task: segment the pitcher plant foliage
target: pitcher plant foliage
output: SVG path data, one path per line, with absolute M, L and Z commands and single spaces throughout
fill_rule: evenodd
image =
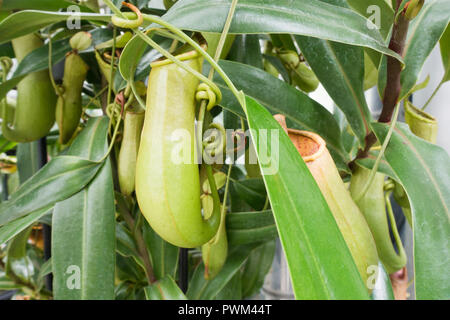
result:
M 259 297 L 272 264 L 279 240 L 287 263 L 295 299 L 450 299 L 450 269 L 441 267 L 450 265 L 450 160 L 447 152 L 436 144 L 440 119 L 429 114 L 426 108 L 449 79 L 449 42 L 450 0 L 394 0 L 390 1 L 316 0 L 305 1 L 271 0 L 58 1 L 4 0 L 0 2 L 0 115 L 1 119 L 0 292 L 14 290 L 14 299 L 152 299 L 246 299 Z M 445 75 L 424 106 L 414 101 L 414 93 L 430 85 L 428 81 L 417 83 L 426 59 L 435 47 L 440 47 Z M 372 114 L 365 93 L 369 90 L 380 96 L 381 115 Z M 321 87 L 335 103 L 332 111 L 311 97 Z M 405 237 L 399 228 L 412 228 L 412 238 Z M 414 268 L 404 269 L 410 260 Z

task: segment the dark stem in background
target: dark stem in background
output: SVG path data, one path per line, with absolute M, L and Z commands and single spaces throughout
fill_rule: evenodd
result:
M 188 249 L 184 248 L 180 248 L 179 259 L 179 285 L 184 294 L 185 292 L 186 294 L 188 287 Z
M 2 201 L 7 201 L 9 196 L 8 191 L 8 175 L 6 174 L 2 174 Z
M 387 79 L 386 86 L 383 97 L 383 106 L 382 111 L 378 120 L 379 122 L 386 123 L 390 122 L 393 112 L 398 101 L 401 90 L 401 75 L 402 67 L 401 63 L 393 57 L 389 56 L 387 58 Z M 401 11 L 396 22 L 394 22 L 392 34 L 389 45 L 389 48 L 402 56 L 404 49 L 410 20 L 405 17 L 405 13 Z M 368 156 L 370 149 L 377 140 L 374 133 L 370 132 L 365 138 L 365 148 L 359 151 L 356 157 L 349 165 L 351 169 L 353 169 L 354 163 L 357 159 L 365 158 Z M 396 15 L 396 17 L 402 0 L 397 1 Z
M 43 224 L 43 230 L 44 252 L 44 260 L 46 261 L 50 259 L 51 255 L 51 228 L 48 224 Z M 47 154 L 46 139 L 45 137 L 37 141 L 39 154 L 38 161 L 39 168 L 42 168 L 47 162 Z M 47 290 L 52 291 L 52 283 L 53 277 L 51 273 L 45 277 L 45 285 Z

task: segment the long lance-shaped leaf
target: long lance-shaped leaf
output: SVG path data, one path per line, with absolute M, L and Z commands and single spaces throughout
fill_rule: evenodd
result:
M 285 33 L 290 33 L 372 48 L 385 54 L 393 56 L 401 60 L 401 57 L 386 47 L 383 39 L 374 25 L 363 17 L 352 10 L 332 5 L 315 0 L 303 1 L 280 0 L 276 1 L 270 0 L 242 0 L 238 2 L 229 33 L 240 34 Z M 182 29 L 204 32 L 210 32 L 221 33 L 231 4 L 231 0 L 184 0 L 176 3 L 163 18 Z
M 166 276 L 175 277 L 177 269 L 178 264 L 179 252 L 179 248 L 163 240 L 147 223 L 143 223 L 143 237 L 147 247 L 151 260 L 153 268 L 154 275 L 156 279 L 161 279 Z
M 9 200 L 0 204 L 0 226 L 17 219 L 69 197 L 80 190 L 90 182 L 100 168 L 100 164 L 83 158 L 72 156 L 58 156 L 52 160 L 38 172 L 25 182 L 16 192 L 12 194 Z
M 329 149 L 333 156 L 340 161 L 340 167 L 344 167 L 345 163 L 348 159 L 348 155 L 344 150 L 340 140 L 341 135 L 339 127 L 332 114 L 324 107 L 300 91 L 291 86 L 285 82 L 278 79 L 266 72 L 257 68 L 236 62 L 221 60 L 220 65 L 238 89 L 243 90 L 245 94 L 262 104 L 273 114 L 281 113 L 285 115 L 288 126 L 293 128 L 306 130 L 315 132 L 322 136 L 326 141 Z M 219 86 L 223 94 L 223 98 L 221 105 L 228 110 L 240 116 L 246 116 L 237 100 L 217 74 L 214 79 Z
M 30 258 L 27 254 L 27 244 L 31 231 L 31 227 L 30 227 L 23 231 L 17 236 L 8 244 L 7 255 L 7 260 L 5 270 L 7 275 L 12 279 L 16 278 L 23 283 L 30 284 L 34 282 L 35 269 L 32 262 Z
M 271 210 L 258 212 L 236 212 L 227 214 L 226 218 L 227 234 L 229 245 L 239 245 L 260 242 L 265 242 L 277 238 L 277 231 L 274 219 Z
M 4 19 L 0 24 L 0 44 L 7 42 L 15 38 L 31 33 L 35 32 L 47 26 L 57 22 L 66 21 L 73 24 L 78 19 L 108 22 L 112 19 L 110 15 L 102 14 L 85 13 L 55 12 L 48 11 L 24 10 L 13 14 Z
M 186 296 L 185 296 L 181 290 L 177 285 L 173 279 L 173 278 L 169 276 L 165 276 L 164 278 L 156 282 L 150 286 L 144 288 L 145 293 L 147 300 L 187 300 Z
M 445 72 L 442 82 L 450 81 L 450 25 L 448 25 L 445 31 L 440 40 L 440 49 L 444 68 Z
M 28 215 L 11 222 L 0 228 L 0 245 L 8 241 L 14 237 L 29 226 L 38 220 L 43 216 L 51 211 L 53 207 L 53 204 L 48 206 L 37 210 L 33 212 Z
M 405 68 L 401 74 L 401 82 L 402 86 L 400 95 L 400 99 L 404 98 L 414 86 L 418 78 L 425 61 L 431 53 L 441 37 L 450 21 L 450 1 L 444 0 L 428 0 L 425 4 L 416 18 L 412 21 L 408 35 L 407 44 L 404 50 L 404 56 Z M 381 94 L 386 86 L 386 72 L 387 66 L 385 57 L 383 57 L 379 73 L 378 87 Z
M 348 5 L 349 5 L 356 11 L 367 18 L 374 22 L 377 26 L 382 37 L 386 39 L 392 27 L 394 19 L 394 11 L 391 6 L 386 0 L 373 0 L 369 1 L 353 0 L 347 0 Z M 378 67 L 380 60 L 382 55 L 378 52 L 372 49 L 366 48 L 365 51 L 367 53 L 374 65 Z
M 17 68 L 12 75 L 8 80 L 0 84 L 0 99 L 6 96 L 7 93 L 12 89 L 28 74 L 34 72 L 43 70 L 48 69 L 48 44 L 35 50 L 26 56 L 19 64 Z M 68 40 L 60 40 L 53 43 L 52 48 L 52 62 L 55 64 L 59 62 L 64 59 L 66 53 L 71 50 Z
M 48 69 L 49 63 L 49 55 L 48 53 L 49 47 L 48 43 L 43 46 L 36 49 L 29 53 L 19 64 L 12 75 L 8 79 L 8 80 L 0 84 L 0 99 L 3 99 L 9 91 L 16 87 L 19 82 L 28 74 L 39 71 Z M 69 43 L 69 38 L 59 40 L 52 42 L 52 64 L 55 65 L 64 59 L 65 55 L 72 50 Z M 110 29 L 97 29 L 90 32 L 91 35 L 94 42 L 101 42 L 106 37 L 110 37 Z M 85 53 L 93 51 L 92 46 L 88 49 L 82 52 Z
M 413 218 L 415 282 L 416 299 L 450 299 L 450 271 L 448 267 L 450 260 L 450 159 L 446 151 L 417 137 L 410 132 L 406 124 L 398 124 L 392 135 L 385 152 L 386 159 L 402 184 L 410 200 Z M 386 124 L 372 124 L 379 141 L 384 141 L 389 128 Z
M 150 63 L 160 57 L 161 55 L 157 50 L 148 48 L 148 44 L 138 36 L 136 34 L 127 44 L 124 48 L 121 54 L 119 64 L 119 69 L 122 76 L 125 80 L 144 80 L 150 70 Z M 173 42 L 172 40 L 157 36 L 153 36 L 152 39 L 165 49 L 168 50 Z M 136 73 L 136 79 L 134 78 Z
M 300 36 L 296 36 L 296 40 L 299 45 L 301 51 L 316 75 L 333 100 L 345 115 L 352 130 L 358 138 L 361 146 L 365 144 L 365 136 L 370 132 L 369 125 L 371 117 L 364 94 L 364 56 L 362 48 L 340 43 L 310 37 Z M 346 8 L 347 4 L 334 0 L 320 0 L 327 3 L 332 3 Z
M 63 0 L 7 0 L 3 0 L 2 4 L 0 8 L 3 11 L 8 11 L 28 9 L 43 10 L 53 10 L 58 11 L 61 9 L 66 8 L 70 6 L 76 5 L 81 11 L 85 11 L 90 12 L 91 10 L 75 1 Z
M 247 260 L 243 268 L 242 277 L 242 297 L 247 298 L 257 294 L 263 285 L 265 277 L 270 270 L 273 263 L 276 251 L 277 246 L 275 240 L 267 242 L 261 246 L 252 251 Z
M 209 300 L 214 299 L 229 282 L 232 281 L 233 277 L 238 273 L 252 251 L 259 246 L 252 244 L 254 245 L 249 245 L 237 246 L 231 249 L 225 264 L 219 273 L 211 280 L 206 280 L 204 277 L 204 266 L 202 262 L 195 270 L 189 285 L 186 295 L 189 299 L 198 300 Z
M 37 208 L 29 214 L 18 219 L 8 223 L 0 228 L 0 244 L 6 242 L 23 230 L 38 220 L 52 210 L 54 203 L 52 200 L 47 206 L 41 207 L 41 203 L 38 199 L 36 204 Z M 94 131 L 87 130 L 81 135 L 75 140 L 71 148 L 73 151 L 76 147 L 80 150 L 79 155 L 84 147 L 84 143 L 79 140 L 84 140 L 83 134 L 85 137 L 86 133 L 92 134 L 91 139 L 91 143 L 98 141 L 93 133 Z M 34 149 L 29 150 L 29 148 L 33 148 L 35 147 L 33 143 L 28 143 L 26 144 L 21 144 L 20 147 L 21 148 L 18 156 L 25 155 Z M 27 170 L 25 173 L 24 180 L 31 174 Z M 31 163 L 29 162 L 34 160 L 26 158 L 23 160 L 27 163 Z M 75 193 L 79 191 L 78 187 L 72 192 Z M 92 178 L 95 174 L 95 172 L 92 172 Z M 57 201 L 65 199 L 63 197 Z M 93 129 L 93 126 L 89 127 Z M 83 188 L 81 185 L 79 188 Z
M 54 284 L 54 299 L 114 299 L 115 247 L 115 207 L 111 165 L 108 158 L 97 175 L 88 186 L 68 199 L 56 204 L 54 210 L 52 224 L 52 245 Z M 81 133 L 77 143 L 70 148 L 68 153 L 90 158 L 97 161 L 106 153 L 108 146 L 107 139 L 108 119 L 104 117 L 91 119 L 86 129 Z
M 251 179 L 239 180 L 233 180 L 233 187 L 243 200 L 256 210 L 262 210 L 266 201 L 267 197 L 264 183 L 262 178 L 249 178 Z
M 252 99 L 246 97 L 246 110 L 249 124 L 266 186 L 281 242 L 285 252 L 291 276 L 294 293 L 297 299 L 368 299 L 367 290 L 360 276 L 347 246 L 329 208 L 308 168 L 287 135 L 267 110 Z M 271 137 L 267 137 L 270 131 Z

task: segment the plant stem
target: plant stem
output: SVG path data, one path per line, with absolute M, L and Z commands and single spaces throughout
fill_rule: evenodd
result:
M 113 83 L 114 68 L 115 58 L 116 36 L 117 30 L 115 26 L 113 28 L 113 43 L 112 50 L 111 59 L 110 76 L 108 89 L 107 104 L 108 106 L 110 103 L 111 95 Z
M 64 98 L 63 93 L 60 87 L 57 85 L 53 76 L 53 72 L 52 53 L 52 41 L 51 37 L 52 35 L 50 32 L 48 35 L 48 61 L 49 77 L 52 85 L 55 91 L 56 95 L 62 99 L 62 104 L 64 104 Z
M 424 111 L 429 104 L 437 93 L 443 84 L 444 83 L 444 79 L 441 80 L 441 81 L 435 89 L 430 97 L 422 108 L 421 110 Z
M 375 163 L 365 184 L 362 191 L 361 192 L 355 199 L 355 201 L 359 201 L 365 195 L 373 181 L 378 170 L 379 165 L 389 142 L 396 124 L 399 112 L 399 106 L 398 104 L 392 121 L 388 132 L 382 146 L 380 151 L 376 159 Z
M 390 122 L 394 109 L 398 102 L 398 100 L 401 90 L 401 77 L 402 65 L 400 61 L 392 57 L 388 56 L 387 59 L 387 80 L 383 100 L 383 109 L 378 121 L 386 123 Z M 402 55 L 404 50 L 406 37 L 408 32 L 409 20 L 401 13 L 396 24 L 395 22 L 392 36 L 389 47 L 392 50 L 396 52 L 400 55 Z
M 128 208 L 124 208 L 121 212 L 123 217 L 129 228 L 134 234 L 137 246 L 138 252 L 142 259 L 145 267 L 145 272 L 148 280 L 150 284 L 156 281 L 150 259 L 141 230 L 136 227 L 136 223 L 131 214 L 128 210 Z
M 402 65 L 400 61 L 393 57 L 387 55 L 387 79 L 386 86 L 383 97 L 383 108 L 378 121 L 384 123 L 390 122 L 396 105 L 397 105 L 401 90 L 401 77 Z M 395 16 L 399 17 L 394 23 L 389 48 L 401 56 L 403 55 L 409 24 L 409 20 L 405 17 L 404 12 L 398 12 L 401 4 L 401 0 L 398 0 Z M 372 130 L 365 138 L 365 149 L 360 149 L 356 157 L 349 165 L 351 169 L 353 169 L 355 160 L 367 157 L 372 146 L 377 140 L 375 135 Z

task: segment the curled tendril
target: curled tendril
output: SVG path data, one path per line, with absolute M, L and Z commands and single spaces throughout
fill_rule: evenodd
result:
M 114 103 L 110 103 L 106 108 L 106 112 L 107 116 L 111 119 L 111 123 L 114 127 L 115 125 L 121 116 L 121 112 L 122 108 L 117 102 L 112 102 Z
M 208 101 L 207 106 L 207 110 L 209 111 L 210 110 L 221 101 L 222 96 L 220 90 L 216 93 L 209 85 L 205 83 L 201 83 L 198 87 L 197 89 L 196 96 L 196 100 L 199 102 L 203 100 Z
M 390 191 L 394 189 L 395 188 L 395 184 L 393 180 L 391 179 L 387 179 L 384 183 L 384 191 Z
M 126 2 L 122 2 L 122 5 L 126 6 L 134 12 L 123 12 L 122 14 L 125 18 L 120 17 L 117 15 L 113 15 L 111 19 L 112 23 L 116 26 L 122 28 L 130 29 L 134 29 L 140 27 L 143 23 L 144 19 L 142 14 L 139 9 L 135 6 L 131 4 Z
M 213 123 L 209 125 L 207 132 L 205 132 L 207 135 L 203 141 L 203 145 L 205 154 L 204 155 L 215 157 L 223 154 L 226 149 L 226 132 L 223 126 L 217 123 Z
M 2 73 L 2 80 L 5 81 L 6 81 L 7 75 L 12 67 L 13 66 L 13 62 L 11 58 L 6 56 L 2 57 L 0 57 L 0 65 L 2 69 L 1 71 Z

